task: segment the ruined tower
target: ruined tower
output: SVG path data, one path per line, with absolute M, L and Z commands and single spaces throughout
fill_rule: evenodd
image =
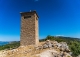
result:
M 21 14 L 21 31 L 20 40 L 20 44 L 21 46 L 34 45 L 38 45 L 39 41 L 38 34 L 38 18 L 39 18 L 37 13 L 35 12 L 37 11 L 32 11 L 28 12 L 20 12 Z

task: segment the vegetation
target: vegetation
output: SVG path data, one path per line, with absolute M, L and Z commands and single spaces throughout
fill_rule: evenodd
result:
M 20 46 L 20 42 L 18 41 L 19 42 L 13 41 L 15 42 L 12 42 L 8 44 L 1 46 L 0 45 L 0 50 L 4 50 L 5 48 L 5 50 L 14 49 Z
M 75 57 L 79 55 L 80 55 L 80 39 L 76 38 L 66 37 L 58 36 L 56 37 L 48 35 L 45 39 L 41 39 L 40 41 L 51 40 L 55 40 L 59 42 L 66 42 L 68 45 L 72 53 L 72 56 Z
M 80 39 L 76 38 L 67 37 L 57 36 L 58 37 L 48 35 L 45 39 L 41 39 L 40 41 L 53 40 L 55 40 L 59 42 L 66 42 L 68 45 L 72 53 L 72 56 L 75 57 L 79 55 L 80 55 Z M 0 46 L 0 50 L 8 49 L 12 49 L 16 48 L 20 46 L 20 42 L 12 42 L 6 45 Z

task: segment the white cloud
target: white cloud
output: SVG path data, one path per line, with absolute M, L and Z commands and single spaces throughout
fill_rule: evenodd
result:
M 55 35 L 58 36 L 65 36 L 63 35 Z

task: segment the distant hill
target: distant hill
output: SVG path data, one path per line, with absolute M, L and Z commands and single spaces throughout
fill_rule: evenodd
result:
M 18 41 L 13 41 L 11 42 L 0 42 L 1 43 L 0 50 L 10 49 L 14 49 L 20 46 L 20 42 Z
M 51 40 L 55 40 L 59 42 L 62 42 L 63 41 L 68 43 L 72 41 L 75 41 L 80 42 L 80 38 L 67 37 L 61 36 L 52 36 L 48 35 L 46 38 L 42 39 L 40 39 L 40 41 Z

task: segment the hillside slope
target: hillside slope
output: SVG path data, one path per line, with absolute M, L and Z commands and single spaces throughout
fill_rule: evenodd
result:
M 0 53 L 0 57 L 72 57 L 70 53 L 69 47 L 68 47 L 66 42 L 62 42 L 58 43 L 57 41 L 52 41 L 46 40 L 48 41 L 41 42 L 40 41 L 39 46 L 30 45 L 28 46 L 21 46 L 15 49 L 7 50 L 2 50 Z

